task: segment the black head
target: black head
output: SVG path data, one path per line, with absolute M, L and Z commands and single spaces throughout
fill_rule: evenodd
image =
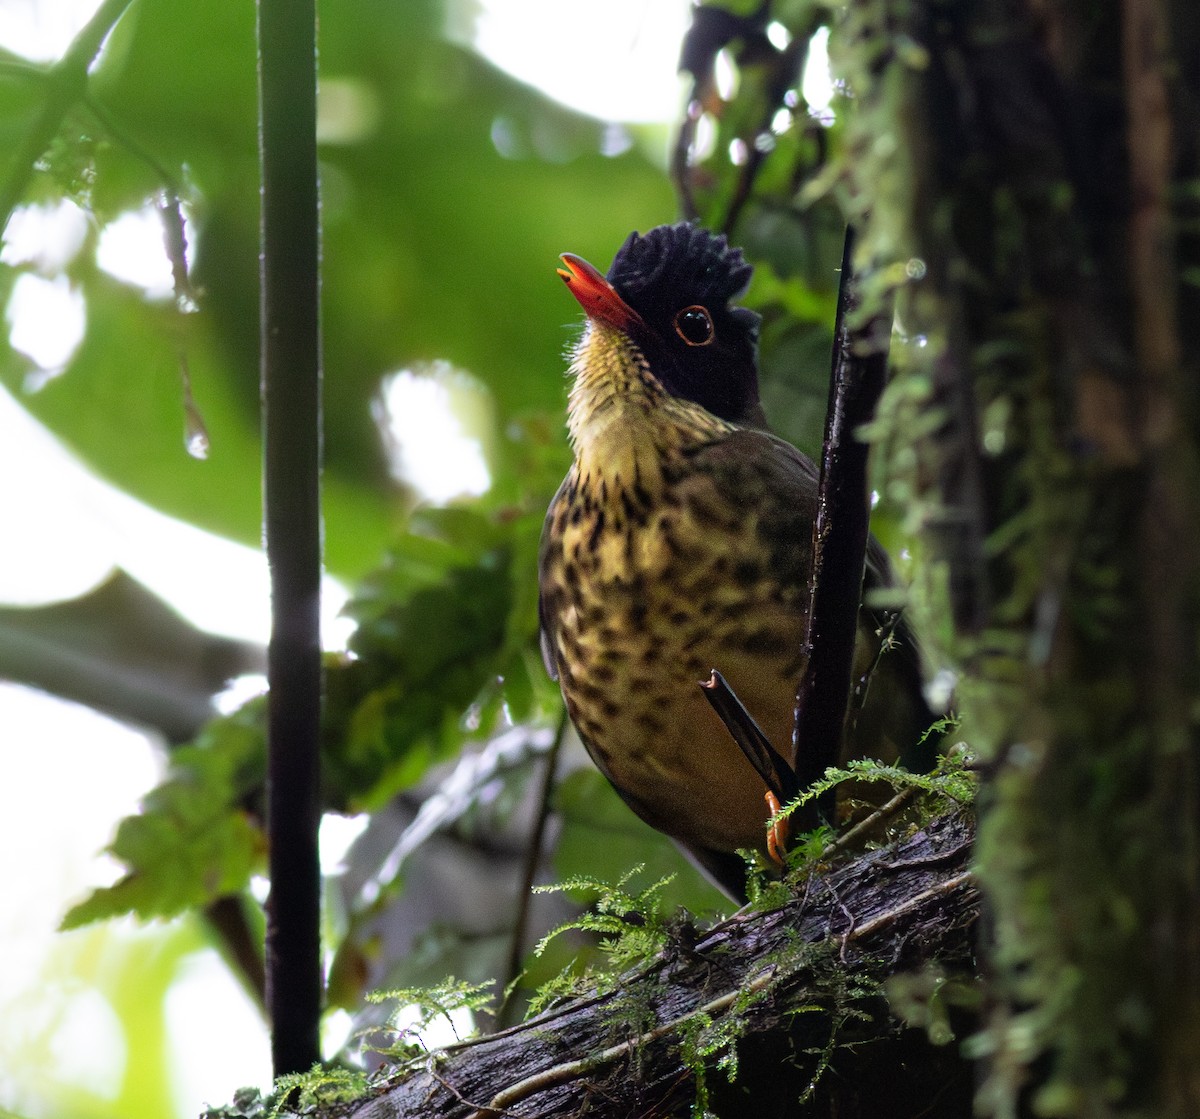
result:
M 759 316 L 749 309 L 730 306 L 730 302 L 745 291 L 753 271 L 738 249 L 729 247 L 726 238 L 689 223 L 659 226 L 642 235 L 632 233 L 616 254 L 606 277 L 621 298 L 640 316 L 643 326 L 631 332 L 656 378 L 671 395 L 695 402 L 722 419 L 739 423 L 761 423 L 756 360 Z

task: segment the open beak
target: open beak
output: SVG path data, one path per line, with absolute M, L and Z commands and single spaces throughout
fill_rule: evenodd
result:
M 592 319 L 609 325 L 627 333 L 631 327 L 643 325 L 641 318 L 619 295 L 603 274 L 585 260 L 574 254 L 566 253 L 560 256 L 566 267 L 557 270 L 587 314 Z

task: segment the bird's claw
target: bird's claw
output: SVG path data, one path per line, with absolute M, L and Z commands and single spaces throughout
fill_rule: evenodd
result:
M 782 869 L 786 869 L 786 856 L 787 846 L 790 836 L 790 828 L 789 823 L 786 819 L 777 820 L 767 828 L 767 849 L 770 859 Z M 779 799 L 770 789 L 765 791 L 764 797 L 771 817 L 777 816 L 782 809 Z

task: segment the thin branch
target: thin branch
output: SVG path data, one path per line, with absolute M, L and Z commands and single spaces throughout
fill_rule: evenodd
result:
M 738 170 L 735 189 L 719 228 L 728 235 L 732 235 L 744 208 L 751 198 L 755 184 L 771 149 L 760 142 L 762 137 L 771 137 L 771 123 L 777 111 L 783 106 L 786 92 L 798 83 L 800 69 L 808 50 L 808 37 L 799 35 L 772 59 L 771 73 L 758 124 L 750 139 L 746 158 Z
M 178 197 L 183 191 L 178 176 L 171 171 L 148 149 L 117 123 L 112 114 L 92 97 L 85 94 L 82 99 L 82 104 L 108 134 L 109 138 L 147 166 L 161 182 L 168 194 Z
M 844 849 L 851 849 L 866 836 L 870 835 L 877 824 L 894 815 L 910 801 L 914 798 L 918 790 L 915 786 L 909 786 L 901 791 L 865 818 L 841 834 L 825 848 L 824 854 L 827 858 Z
M 689 221 L 699 219 L 699 210 L 692 184 L 691 165 L 691 152 L 696 136 L 699 121 L 703 111 L 701 103 L 693 97 L 686 108 L 684 118 L 680 125 L 672 152 L 670 168 L 671 179 L 679 197 L 682 216 Z
M 265 975 L 261 941 L 247 917 L 245 906 L 253 903 L 239 895 L 228 895 L 217 899 L 204 908 L 203 916 L 232 973 L 260 1012 L 264 1010 Z
M 0 187 L 0 235 L 4 229 L 13 210 L 24 196 L 37 164 L 52 143 L 70 109 L 86 95 L 88 73 L 108 35 L 130 5 L 133 0 L 105 0 L 77 35 L 62 58 L 45 73 L 46 95 L 39 112 L 13 154 L 8 178 Z
M 797 777 L 801 789 L 811 785 L 839 760 L 848 704 L 869 527 L 868 447 L 855 432 L 872 417 L 885 382 L 891 320 L 890 307 L 863 323 L 854 321 L 860 305 L 853 269 L 854 235 L 848 227 L 843 256 L 829 398 L 819 484 L 817 517 L 813 528 L 810 603 L 805 639 L 807 666 L 797 694 L 794 737 Z M 831 790 L 803 808 L 794 825 L 802 831 L 814 828 L 821 817 L 833 820 L 836 791 Z

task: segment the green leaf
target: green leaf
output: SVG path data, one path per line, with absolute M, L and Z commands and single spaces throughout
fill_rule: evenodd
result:
M 472 733 L 486 734 L 500 718 L 525 718 L 544 706 L 551 690 L 540 674 L 536 685 L 529 664 L 537 634 L 536 593 L 536 533 L 540 530 L 541 510 L 502 518 L 465 507 L 432 511 L 413 521 L 432 536 L 408 535 L 349 603 L 346 611 L 360 623 L 349 645 L 354 659 L 330 668 L 326 756 L 338 801 L 374 804 L 421 779 L 430 765 L 454 754 Z M 416 566 L 407 557 L 419 554 Z
M 261 788 L 264 775 L 264 747 L 261 729 L 262 701 L 256 701 L 233 716 L 214 721 L 194 745 L 181 748 L 173 755 L 170 777 L 147 796 L 139 813 L 122 821 L 109 851 L 126 865 L 128 871 L 115 885 L 98 889 L 66 914 L 61 928 L 75 928 L 94 921 L 131 913 L 143 919 L 170 917 L 246 888 L 251 874 L 261 867 L 265 842 L 258 819 L 242 802 Z

